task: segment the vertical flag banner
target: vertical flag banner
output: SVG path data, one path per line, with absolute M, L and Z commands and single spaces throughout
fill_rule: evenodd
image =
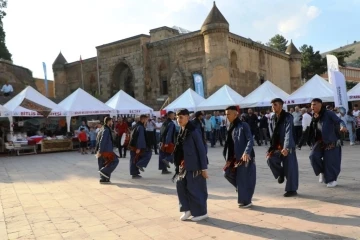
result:
M 331 85 L 333 82 L 333 80 L 331 76 L 331 71 L 339 71 L 338 60 L 334 55 L 326 55 L 327 61 L 328 76 L 328 80 Z
M 48 86 L 47 75 L 46 66 L 45 62 L 41 63 L 43 64 L 44 77 L 45 89 L 46 97 L 48 97 Z
M 334 99 L 335 107 L 344 107 L 348 112 L 348 98 L 346 86 L 346 81 L 344 76 L 341 72 L 337 71 L 331 71 L 331 76 L 333 83 L 332 83 L 334 91 Z
M 204 97 L 204 93 L 203 78 L 200 74 L 196 73 L 194 73 L 193 76 L 194 82 L 195 92 L 201 96 Z
M 84 85 L 83 70 L 83 64 L 82 59 L 80 54 L 80 59 L 81 73 L 82 88 L 82 89 L 86 90 L 84 89 Z

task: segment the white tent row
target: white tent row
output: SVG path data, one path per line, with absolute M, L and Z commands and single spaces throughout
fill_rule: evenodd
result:
M 271 100 L 275 98 L 280 98 L 284 100 L 284 101 L 290 96 L 286 92 L 281 89 L 268 80 L 267 80 L 257 88 L 245 97 L 240 103 L 240 107 L 243 108 L 265 107 L 267 107 L 271 106 Z
M 137 100 L 132 97 L 122 90 L 121 90 L 116 94 L 111 98 L 111 99 L 106 102 L 106 105 L 116 110 L 118 114 L 151 114 L 153 111 L 153 109 L 143 104 Z
M 205 99 L 190 88 L 187 90 L 176 99 L 167 106 L 163 109 L 165 110 L 168 111 L 176 111 L 179 109 L 185 108 L 189 110 L 190 111 L 197 111 L 197 109 L 198 105 L 204 101 Z
M 1 105 L 0 106 L 0 117 L 7 117 L 11 116 L 11 111 L 5 107 Z
M 224 109 L 227 107 L 233 105 L 239 105 L 240 103 L 244 98 L 230 87 L 226 85 L 222 87 L 205 100 L 198 105 L 197 110 L 205 110 L 203 111 L 214 110 Z

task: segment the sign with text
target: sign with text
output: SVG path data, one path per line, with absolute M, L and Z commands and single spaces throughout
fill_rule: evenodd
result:
M 204 93 L 203 78 L 200 74 L 196 73 L 194 73 L 193 76 L 195 92 L 201 96 L 204 97 Z

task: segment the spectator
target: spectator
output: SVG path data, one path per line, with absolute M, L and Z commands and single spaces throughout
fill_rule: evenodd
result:
M 13 89 L 12 85 L 11 85 L 6 81 L 1 90 L 2 93 L 3 91 L 3 95 L 7 97 L 11 95 L 13 91 Z

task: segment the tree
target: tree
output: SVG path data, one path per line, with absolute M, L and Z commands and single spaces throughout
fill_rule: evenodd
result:
M 346 64 L 347 66 L 352 67 L 360 68 L 360 57 L 357 58 L 359 59 L 353 60 L 353 61 Z
M 267 46 L 271 48 L 275 49 L 279 51 L 284 52 L 286 51 L 287 47 L 288 40 L 286 40 L 286 38 L 279 34 L 276 34 L 275 36 L 270 39 L 268 43 L 266 43 Z
M 353 49 L 352 50 L 348 50 L 333 52 L 330 54 L 336 56 L 338 60 L 338 64 L 343 67 L 345 67 L 347 65 L 345 61 L 345 58 L 347 58 L 354 54 L 356 52 Z
M 12 56 L 8 49 L 7 48 L 5 43 L 5 39 L 6 35 L 3 28 L 3 24 L 2 20 L 6 15 L 5 11 L 3 9 L 7 7 L 7 0 L 0 0 L 0 58 L 7 60 L 12 60 Z
M 348 91 L 354 87 L 354 86 L 358 84 L 355 82 L 346 81 L 346 85 L 347 91 Z
M 315 75 L 318 74 L 320 75 L 327 71 L 327 66 L 326 59 L 321 56 L 319 52 L 319 51 L 314 52 L 313 47 L 309 45 L 304 44 L 304 45 L 300 47 L 301 56 L 301 66 L 302 78 L 305 78 L 307 81 Z

